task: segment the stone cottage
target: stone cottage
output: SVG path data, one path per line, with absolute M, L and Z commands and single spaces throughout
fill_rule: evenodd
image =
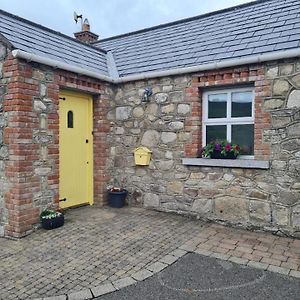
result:
M 122 184 L 129 190 L 129 204 L 169 212 L 173 212 L 250 228 L 257 228 L 300 237 L 300 5 L 299 0 L 260 0 L 251 3 L 98 41 L 97 35 L 89 31 L 87 21 L 81 32 L 75 34 L 75 39 L 0 10 L 0 235 L 21 237 L 31 232 L 39 221 L 39 212 L 50 204 L 70 207 L 85 204 L 104 205 L 107 185 Z M 204 145 L 215 138 L 232 140 L 248 150 L 236 160 L 219 160 L 199 158 L 199 152 Z M 142 145 L 153 151 L 150 166 L 135 166 L 133 154 L 134 149 Z

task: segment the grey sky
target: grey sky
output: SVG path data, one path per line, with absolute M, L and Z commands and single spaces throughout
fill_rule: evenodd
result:
M 253 0 L 83 0 L 4 0 L 0 0 L 0 8 L 14 14 L 66 34 L 71 35 L 76 31 L 80 31 L 80 26 L 75 24 L 73 17 L 73 10 L 88 18 L 91 25 L 91 31 L 98 34 L 103 38 L 137 30 L 193 16 L 252 1 Z

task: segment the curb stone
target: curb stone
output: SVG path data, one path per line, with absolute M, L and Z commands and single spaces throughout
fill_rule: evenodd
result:
M 258 262 L 254 261 L 249 261 L 247 265 L 250 267 L 252 267 L 258 269 L 267 270 L 269 266 L 268 264 Z
M 152 273 L 157 273 L 159 272 L 168 266 L 168 265 L 159 261 L 157 262 L 156 262 L 152 264 L 145 268 L 149 269 L 147 270 L 154 272 Z
M 151 277 L 153 274 L 152 272 L 146 269 L 144 270 L 142 270 L 137 272 L 132 275 L 133 278 L 138 281 L 142 281 L 146 279 L 147 278 Z
M 93 295 L 90 289 L 86 289 L 81 291 L 71 293 L 67 295 L 68 298 L 66 299 L 71 300 L 85 300 L 92 299 L 93 297 Z
M 46 300 L 66 300 L 67 298 L 67 296 L 66 295 L 62 295 L 60 296 L 56 296 L 44 298 L 34 299 L 37 300 L 43 300 L 41 299 Z
M 118 290 L 122 288 L 127 287 L 127 286 L 135 284 L 137 281 L 130 277 L 125 277 L 125 278 L 117 280 L 113 282 L 112 283 L 114 287 Z
M 279 273 L 285 275 L 287 275 L 291 272 L 289 271 L 291 270 L 287 269 L 284 268 L 271 265 L 270 264 L 267 270 L 273 272 Z
M 160 262 L 164 263 L 168 265 L 170 265 L 177 261 L 178 259 L 179 258 L 174 256 L 167 254 L 169 255 L 167 255 L 160 259 Z
M 97 287 L 91 289 L 92 293 L 94 297 L 98 297 L 112 292 L 116 291 L 116 288 L 111 284 L 113 283 L 107 283 L 109 284 L 104 284 Z

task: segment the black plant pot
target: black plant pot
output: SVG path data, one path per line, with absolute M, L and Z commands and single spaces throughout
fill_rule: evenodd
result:
M 223 159 L 224 157 L 221 153 L 221 151 L 218 151 L 214 150 L 211 154 L 210 158 L 215 159 Z
M 58 228 L 64 225 L 64 215 L 61 215 L 54 218 L 48 219 L 42 219 L 41 222 L 42 228 L 49 230 L 53 229 Z
M 219 151 L 214 150 L 211 155 L 210 158 L 215 159 L 236 159 L 237 157 L 238 156 L 231 152 L 229 152 L 224 155 Z
M 118 208 L 122 208 L 125 204 L 125 200 L 127 196 L 128 192 L 127 190 L 123 190 L 125 191 L 117 192 L 108 191 L 108 205 L 111 207 Z
M 236 159 L 237 157 L 237 155 L 233 154 L 235 153 L 230 152 L 226 154 L 225 159 Z

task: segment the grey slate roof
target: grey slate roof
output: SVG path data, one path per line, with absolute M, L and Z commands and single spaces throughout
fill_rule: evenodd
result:
M 128 75 L 140 73 L 201 65 L 224 60 L 277 51 L 298 48 L 300 44 L 300 0 L 261 0 L 236 7 L 204 15 L 146 29 L 131 33 L 101 40 L 94 44 L 106 50 L 111 50 L 119 73 L 121 77 Z
M 4 38 L 10 42 L 13 48 L 22 50 L 26 52 L 38 55 L 75 66 L 81 67 L 104 75 L 108 75 L 106 56 L 106 52 L 100 49 L 80 42 L 70 37 L 49 29 L 16 16 L 0 10 L 0 33 Z
M 250 3 L 227 9 L 146 29 L 102 40 L 91 45 L 87 45 L 60 33 L 0 10 L 0 38 L 9 42 L 14 49 L 18 49 L 73 66 L 77 66 L 95 73 L 112 77 L 120 77 L 157 71 L 162 71 L 202 65 L 225 60 L 292 49 L 300 48 L 300 0 L 259 0 Z

